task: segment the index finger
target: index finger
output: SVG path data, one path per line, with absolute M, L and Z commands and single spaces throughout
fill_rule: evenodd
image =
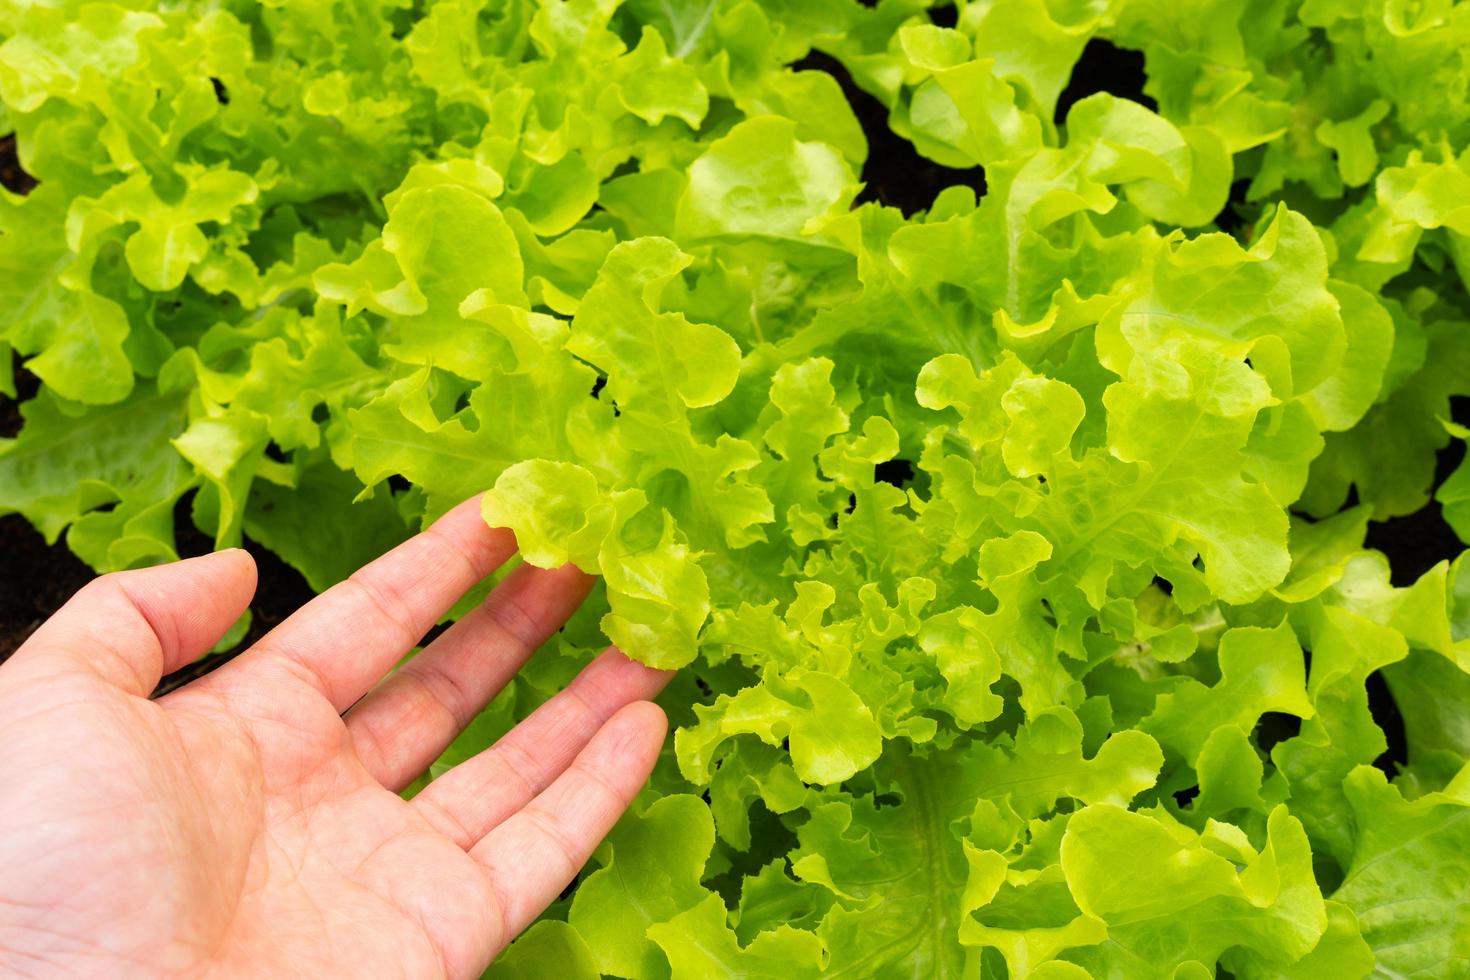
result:
M 355 702 L 396 664 L 470 588 L 501 566 L 517 549 L 510 530 L 486 526 L 477 496 L 458 505 L 421 532 L 318 596 L 266 635 L 254 647 L 204 680 L 212 684 L 233 683 L 281 668 L 299 677 L 326 697 L 340 713 Z

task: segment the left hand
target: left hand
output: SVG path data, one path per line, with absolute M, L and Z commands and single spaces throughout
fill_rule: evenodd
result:
M 255 589 L 255 564 L 243 551 L 226 551 L 164 566 L 103 576 L 83 589 L 0 668 L 0 975 L 195 976 L 474 977 L 566 887 L 649 775 L 666 733 L 663 713 L 649 702 L 669 678 L 609 650 L 500 742 L 436 780 L 409 802 L 399 796 L 581 602 L 592 580 L 574 568 L 518 568 L 479 606 L 397 671 L 388 672 L 460 596 L 514 553 L 513 536 L 484 526 L 477 501 L 468 501 L 423 532 L 314 600 L 233 662 L 158 701 L 148 699 L 160 678 L 206 652 L 245 609 Z

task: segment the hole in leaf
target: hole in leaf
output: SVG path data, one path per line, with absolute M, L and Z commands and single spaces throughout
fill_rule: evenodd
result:
M 218 77 L 211 77 L 210 81 L 212 85 L 216 99 L 221 105 L 227 105 L 231 102 L 228 90 L 224 83 Z

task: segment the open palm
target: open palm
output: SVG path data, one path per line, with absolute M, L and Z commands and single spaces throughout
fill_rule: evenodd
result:
M 473 500 L 306 606 L 238 659 L 175 693 L 148 700 L 160 677 L 206 651 L 246 607 L 256 583 L 253 562 L 240 550 L 100 578 L 78 594 L 0 669 L 0 975 L 474 976 L 565 887 L 647 777 L 662 743 L 666 721 L 650 699 L 668 679 L 609 650 L 499 743 L 436 780 L 410 802 L 398 796 L 583 600 L 591 580 L 574 569 L 518 568 L 480 605 L 399 670 L 391 667 L 463 593 L 507 559 L 516 546 L 509 532 L 485 527 Z

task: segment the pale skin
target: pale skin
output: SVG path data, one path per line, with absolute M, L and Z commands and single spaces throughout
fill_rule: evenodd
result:
M 515 553 L 512 534 L 485 526 L 471 500 L 313 601 L 225 667 L 155 701 L 148 698 L 160 678 L 207 651 L 246 608 L 255 588 L 256 570 L 248 554 L 230 550 L 156 568 L 104 576 L 83 589 L 0 668 L 0 975 L 131 977 L 474 977 L 572 880 L 647 778 L 665 738 L 665 716 L 651 701 L 669 679 L 610 648 L 510 734 L 405 802 L 399 795 L 583 601 L 592 580 L 575 569 L 516 568 L 486 600 L 400 669 L 395 664 L 463 593 Z

